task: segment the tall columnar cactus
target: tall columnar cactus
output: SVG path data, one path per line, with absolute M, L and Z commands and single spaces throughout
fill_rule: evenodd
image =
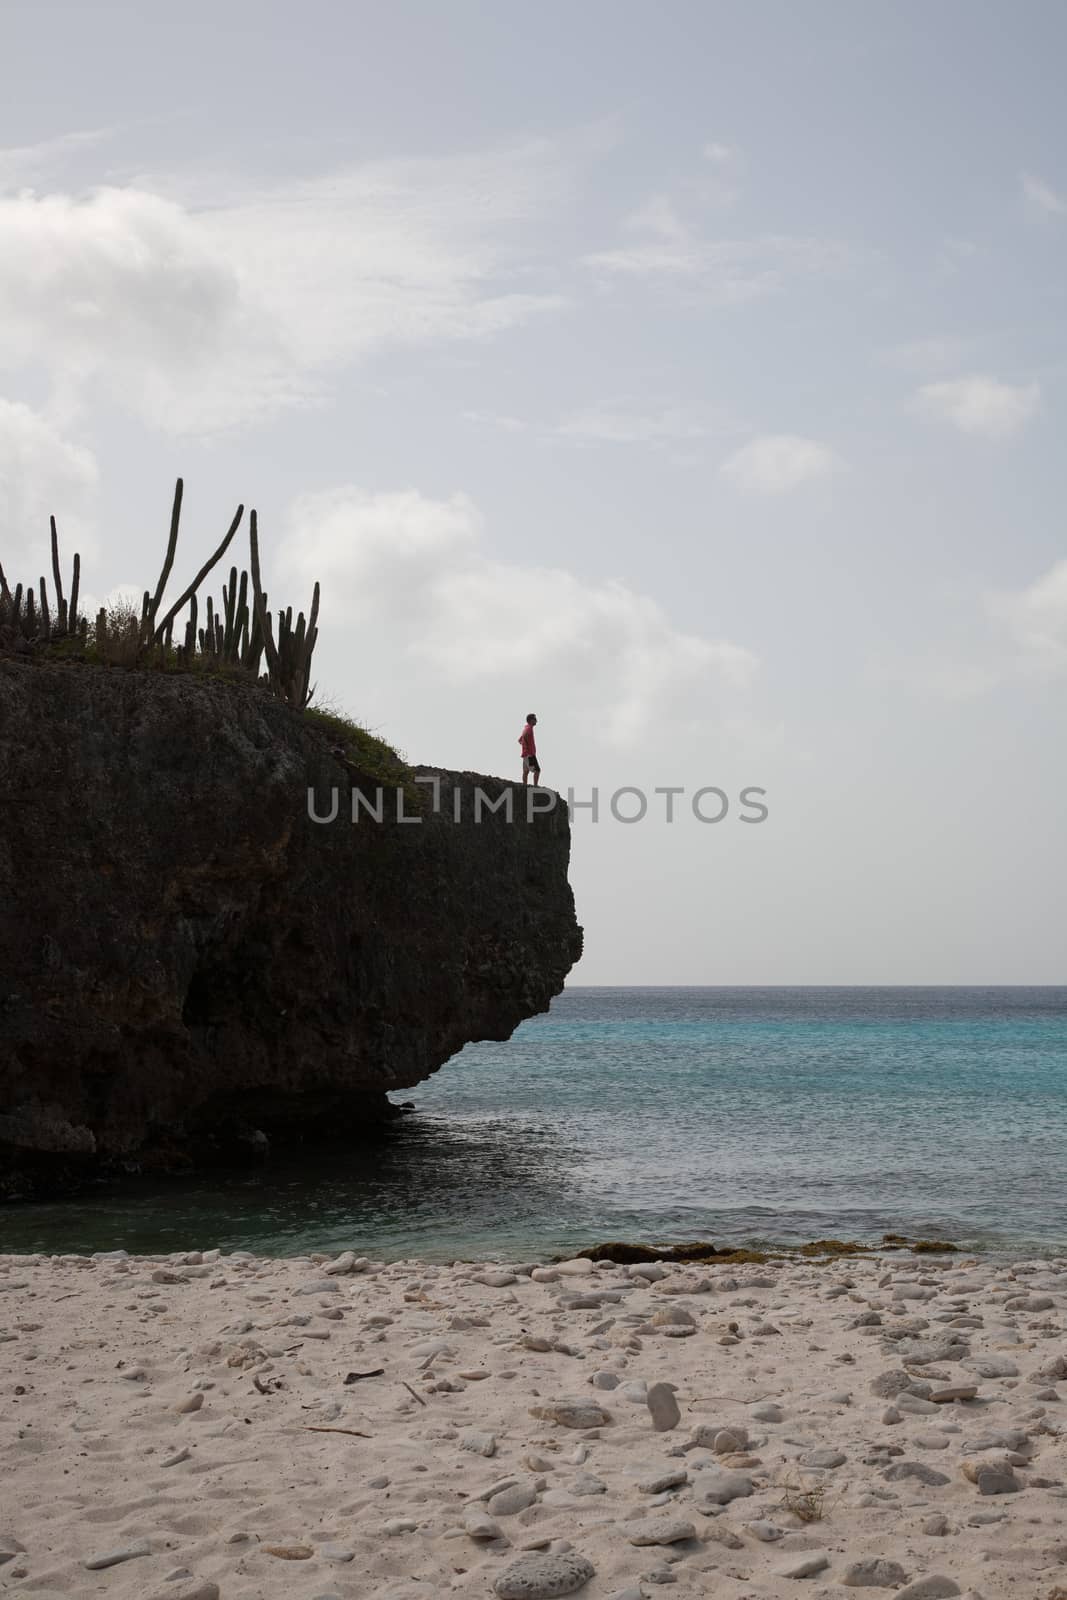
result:
M 166 555 L 157 583 L 154 595 L 149 603 L 147 591 L 145 597 L 145 612 L 154 621 L 173 565 L 179 529 L 184 488 L 183 479 L 179 477 L 176 481 Z
M 67 632 L 70 637 L 78 636 L 84 641 L 87 630 L 87 620 L 79 617 L 78 608 L 80 573 L 80 555 L 76 552 L 73 558 L 73 571 L 71 593 L 67 611 Z
M 226 534 L 215 551 L 201 568 L 190 584 L 162 618 L 158 620 L 158 613 L 166 583 L 173 561 L 174 550 L 176 546 L 183 492 L 183 480 L 179 478 L 176 485 L 167 555 L 150 608 L 150 618 L 153 629 L 152 639 L 157 643 L 161 643 L 166 628 L 189 601 L 195 596 L 203 581 L 225 553 L 237 531 L 244 513 L 244 504 L 239 505 Z
M 67 604 L 63 594 L 58 545 L 58 537 L 55 516 L 50 516 L 50 530 L 52 565 L 57 607 L 57 627 L 59 632 L 63 633 L 67 632 Z

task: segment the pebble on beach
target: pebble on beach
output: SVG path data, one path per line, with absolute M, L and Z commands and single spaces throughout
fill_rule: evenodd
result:
M 681 1414 L 674 1391 L 671 1386 L 663 1382 L 656 1382 L 646 1391 L 646 1403 L 651 1416 L 653 1426 L 656 1431 L 669 1431 L 675 1428 L 681 1420 Z

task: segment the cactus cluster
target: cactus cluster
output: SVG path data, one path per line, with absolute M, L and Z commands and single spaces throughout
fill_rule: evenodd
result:
M 317 623 L 320 593 L 319 584 L 315 582 L 309 620 L 300 612 L 294 627 L 291 607 L 278 611 L 278 640 L 274 639 L 271 615 L 267 607 L 267 596 L 262 590 L 260 574 L 257 513 L 253 509 L 250 519 L 250 548 L 256 619 L 266 656 L 268 678 L 272 692 L 285 701 L 302 709 L 308 705 L 314 691 L 310 683 L 311 660 L 318 634 Z
M 0 565 L 0 649 L 13 640 L 16 648 L 30 650 L 71 639 L 87 654 L 131 664 L 172 666 L 180 670 L 224 669 L 258 678 L 278 697 L 301 710 L 312 700 L 311 662 L 318 631 L 319 586 L 316 582 L 309 617 L 300 612 L 294 625 L 292 607 L 277 612 L 277 635 L 260 577 L 257 512 L 250 515 L 251 597 L 248 572 L 232 567 L 218 608 L 208 596 L 203 627 L 198 627 L 198 591 L 234 540 L 245 511 L 240 504 L 223 539 L 176 601 L 164 612 L 161 606 L 177 548 L 183 496 L 183 479 L 176 480 L 167 549 L 154 592 L 144 590 L 140 614 L 111 621 L 106 607 L 99 608 L 94 625 L 77 613 L 81 558 L 75 554 L 69 603 L 63 594 L 55 519 L 51 519 L 52 557 L 57 609 L 54 619 L 49 607 L 45 577 L 40 578 L 38 604 L 33 587 L 10 589 Z M 189 615 L 175 639 L 175 621 L 187 605 Z M 265 656 L 266 672 L 259 672 Z
M 49 643 L 71 638 L 85 641 L 88 630 L 87 619 L 78 616 L 78 601 L 80 574 L 80 555 L 74 555 L 69 601 L 63 592 L 56 521 L 52 516 L 50 523 L 52 561 L 56 609 L 54 617 L 49 603 L 46 576 L 40 575 L 36 599 L 32 584 L 25 587 L 19 582 L 12 592 L 0 564 L 0 643 L 7 637 L 31 646 L 38 641 Z

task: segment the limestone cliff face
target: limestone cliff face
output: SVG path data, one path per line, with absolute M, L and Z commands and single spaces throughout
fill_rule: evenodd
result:
M 273 1139 L 358 1129 L 386 1111 L 385 1092 L 417 1084 L 472 1039 L 506 1039 L 521 1020 L 547 1008 L 582 948 L 567 876 L 570 828 L 564 806 L 528 819 L 523 789 L 500 780 L 416 768 L 439 785 L 410 786 L 403 808 L 419 822 L 398 821 L 395 791 L 383 795 L 383 821 L 351 820 L 354 787 L 374 803 L 376 783 L 334 755 L 324 732 L 263 692 L 187 676 L 0 661 L 0 1193 L 28 1193 L 58 1171 L 194 1157 L 263 1130 Z M 502 810 L 472 816 L 478 786 L 490 800 L 514 806 L 512 822 Z M 309 787 L 320 816 L 339 811 L 329 824 L 309 818 Z

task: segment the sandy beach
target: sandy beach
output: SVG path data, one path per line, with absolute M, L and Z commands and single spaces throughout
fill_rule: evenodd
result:
M 207 1251 L 163 1258 L 0 1257 L 0 1366 L 3 1400 L 0 1589 L 3 1593 L 154 1600 L 328 1600 L 433 1600 L 442 1595 L 636 1600 L 673 1584 L 675 1592 L 743 1600 L 779 1595 L 842 1596 L 861 1586 L 911 1599 L 1049 1600 L 1067 1594 L 1066 1258 L 1013 1262 L 909 1253 L 749 1266 L 384 1264 L 353 1257 L 271 1260 Z

